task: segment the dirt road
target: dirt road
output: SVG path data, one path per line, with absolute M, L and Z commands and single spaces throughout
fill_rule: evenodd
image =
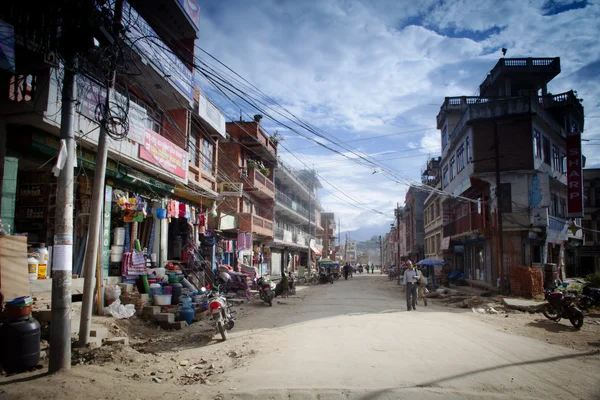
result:
M 113 364 L 75 366 L 71 373 L 56 377 L 36 376 L 15 379 L 3 378 L 0 382 L 0 395 L 10 399 L 78 397 L 116 399 L 130 398 L 151 399 L 157 398 L 266 399 L 396 399 L 400 398 L 439 399 L 489 398 L 584 399 L 600 398 L 600 356 L 596 351 L 576 350 L 513 334 L 467 313 L 457 313 L 439 305 L 418 306 L 416 312 L 407 312 L 400 287 L 383 276 L 362 274 L 350 280 L 315 286 L 299 291 L 297 296 L 279 300 L 270 308 L 259 302 L 244 305 L 244 317 L 239 319 L 227 343 L 214 340 L 197 349 L 190 343 L 154 352 L 134 355 L 138 360 L 123 366 Z M 201 369 L 216 371 L 205 381 L 195 381 L 189 367 L 195 364 Z M 187 334 L 192 338 L 201 331 L 191 326 Z

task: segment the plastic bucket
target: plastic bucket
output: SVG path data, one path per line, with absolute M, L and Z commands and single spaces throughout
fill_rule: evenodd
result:
M 123 246 L 125 242 L 125 228 L 121 227 L 117 228 L 115 228 L 114 233 L 114 239 L 113 244 L 117 246 Z
M 172 297 L 169 293 L 169 295 L 163 295 L 165 294 L 161 295 L 157 295 L 153 297 L 154 306 L 155 305 L 171 305 L 171 301 Z
M 158 219 L 166 219 L 167 215 L 167 210 L 163 208 L 157 208 L 156 211 L 156 215 Z

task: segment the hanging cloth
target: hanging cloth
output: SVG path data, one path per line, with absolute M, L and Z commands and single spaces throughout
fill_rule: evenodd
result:
M 182 203 L 179 203 L 178 210 L 178 216 L 181 218 L 185 218 L 186 214 L 186 204 Z

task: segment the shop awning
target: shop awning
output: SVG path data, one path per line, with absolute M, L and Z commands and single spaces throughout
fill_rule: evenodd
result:
M 186 185 L 180 184 L 176 184 L 174 193 L 175 195 L 198 204 L 202 204 L 207 205 L 214 200 L 218 198 L 218 193 L 212 190 L 204 188 L 197 187 L 193 187 Z

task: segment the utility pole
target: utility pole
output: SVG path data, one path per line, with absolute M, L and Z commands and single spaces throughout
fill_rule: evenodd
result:
M 499 255 L 498 260 L 498 271 L 500 279 L 501 294 L 505 294 L 504 271 L 504 262 L 503 258 L 504 254 L 503 237 L 503 218 L 501 198 L 502 198 L 502 194 L 500 186 L 501 184 L 499 145 L 498 122 L 494 120 L 495 163 L 496 193 L 497 215 L 498 237 L 499 241 L 498 248 Z
M 383 250 L 382 237 L 383 236 L 379 235 L 379 239 L 380 255 L 380 274 L 383 274 Z
M 72 54 L 67 57 L 64 68 L 64 75 L 62 93 L 62 102 L 60 138 L 67 151 L 67 157 L 58 179 L 56 206 L 56 215 L 52 271 L 51 317 L 52 318 L 49 363 L 49 372 L 53 373 L 71 369 L 71 311 L 72 301 L 71 296 L 73 253 L 73 210 L 75 143 L 73 130 L 76 102 L 75 103 L 76 93 L 75 70 L 77 65 L 76 55 Z
M 399 270 L 401 255 L 400 257 L 401 252 L 400 235 L 400 212 L 399 203 L 397 203 L 396 216 L 396 221 L 397 241 L 397 253 L 396 268 L 397 272 Z
M 346 232 L 346 235 L 344 247 L 344 260 L 345 262 L 348 261 L 347 253 L 348 247 L 348 235 Z
M 102 267 L 98 261 L 98 255 L 102 225 L 104 198 L 105 193 L 104 188 L 108 151 L 107 130 L 108 120 L 110 113 L 110 103 L 111 91 L 114 86 L 116 77 L 116 65 L 112 60 L 111 71 L 107 80 L 107 87 L 103 118 L 100 124 L 100 130 L 96 160 L 89 229 L 84 268 L 84 285 L 79 335 L 79 345 L 85 345 L 89 342 L 94 292 L 94 284 L 101 285 L 100 280 L 96 283 L 96 269 Z M 123 4 L 123 0 L 116 0 L 113 18 L 112 37 L 116 41 L 120 32 Z M 112 57 L 113 61 L 117 57 Z

